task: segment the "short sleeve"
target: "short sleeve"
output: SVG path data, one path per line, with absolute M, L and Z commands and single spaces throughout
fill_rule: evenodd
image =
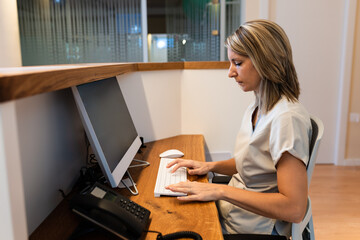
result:
M 288 152 L 295 157 L 299 159 L 306 165 L 307 165 L 309 157 L 309 142 L 311 131 L 311 127 L 310 118 L 306 118 L 297 114 L 293 114 L 288 112 L 289 113 L 282 114 L 274 119 L 271 125 L 270 138 L 270 153 L 275 165 L 277 164 L 281 157 L 284 152 Z

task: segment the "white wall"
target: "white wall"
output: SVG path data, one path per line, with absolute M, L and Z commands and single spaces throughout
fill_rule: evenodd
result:
M 253 93 L 244 93 L 234 80 L 228 78 L 228 70 L 184 70 L 182 78 L 182 86 L 181 93 L 182 99 L 181 104 L 182 134 L 204 134 L 207 149 L 206 150 L 211 153 L 228 152 L 232 155 L 236 136 L 239 129 L 243 114 L 249 104 L 254 98 Z
M 15 101 L 0 104 L 0 190 L 0 228 L 1 236 L 5 239 L 25 239 L 27 235 L 26 221 L 25 216 L 25 204 L 24 199 L 22 171 L 19 153 L 17 125 L 16 122 Z
M 136 128 L 140 136 L 144 137 L 144 141 L 148 142 L 181 134 L 181 113 L 180 109 L 181 103 L 181 70 L 174 70 L 172 71 L 161 71 L 139 72 L 118 76 L 117 78 L 132 117 Z
M 227 77 L 228 70 L 222 70 L 179 70 L 159 71 L 139 72 L 118 76 L 118 80 L 139 135 L 144 137 L 145 142 L 157 140 L 181 134 L 204 134 L 207 150 L 206 151 L 213 153 L 229 153 L 232 155 L 236 136 L 239 128 L 243 113 L 249 104 L 253 99 L 253 93 L 244 93 L 238 86 L 233 79 Z
M 64 90 L 41 94 L 31 97 L 21 99 L 16 102 L 16 110 L 19 139 L 21 165 L 23 177 L 28 231 L 30 235 L 35 229 L 51 212 L 58 203 L 63 199 L 59 189 L 62 189 L 66 194 L 69 193 L 74 183 L 80 175 L 80 168 L 86 164 L 86 151 L 85 134 L 70 89 Z
M 18 19 L 17 6 L 16 1 L 12 0 L 0 0 L 0 30 L 1 34 L 0 41 L 0 67 L 16 67 L 21 66 L 21 58 L 20 41 L 18 25 Z
M 306 106 L 310 113 L 319 117 L 324 123 L 325 128 L 324 137 L 322 141 L 317 160 L 318 163 L 332 163 L 336 162 L 337 155 L 335 152 L 337 120 L 338 110 L 339 92 L 342 55 L 343 49 L 342 45 L 344 24 L 346 19 L 345 12 L 346 1 L 310 0 L 297 1 L 295 0 L 279 0 L 275 1 L 270 1 L 271 7 L 270 18 L 282 26 L 287 33 L 292 44 L 295 64 L 297 70 L 302 91 L 300 99 L 302 103 Z

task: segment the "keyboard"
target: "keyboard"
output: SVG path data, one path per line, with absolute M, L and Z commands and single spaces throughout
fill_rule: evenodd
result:
M 154 195 L 155 197 L 166 196 L 186 196 L 186 194 L 177 192 L 173 192 L 164 188 L 166 186 L 177 183 L 187 181 L 187 173 L 186 168 L 183 167 L 178 169 L 175 173 L 171 173 L 171 171 L 173 167 L 169 168 L 166 168 L 167 164 L 175 159 L 167 158 L 161 158 L 157 176 L 156 183 L 154 191 Z

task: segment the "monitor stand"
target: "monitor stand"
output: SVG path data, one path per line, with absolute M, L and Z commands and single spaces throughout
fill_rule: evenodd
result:
M 129 187 L 122 178 L 121 183 L 134 195 L 138 195 L 138 190 L 136 186 L 136 184 L 132 178 L 130 172 L 127 170 L 126 172 L 129 178 L 131 184 Z M 146 161 L 135 159 L 132 160 L 140 163 L 136 164 L 134 164 L 129 166 L 128 168 L 131 168 L 145 166 L 145 167 L 150 165 L 150 163 Z M 131 185 L 133 186 L 134 190 L 130 189 Z

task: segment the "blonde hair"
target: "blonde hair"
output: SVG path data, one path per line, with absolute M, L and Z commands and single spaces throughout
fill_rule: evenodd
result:
M 283 95 L 290 101 L 297 102 L 300 93 L 300 89 L 296 71 L 293 63 L 291 46 L 288 37 L 282 28 L 275 23 L 267 20 L 256 20 L 249 21 L 242 25 L 231 35 L 226 39 L 225 43 L 226 47 L 230 48 L 234 53 L 250 58 L 261 79 L 257 100 L 261 111 L 265 113 L 271 110 Z

